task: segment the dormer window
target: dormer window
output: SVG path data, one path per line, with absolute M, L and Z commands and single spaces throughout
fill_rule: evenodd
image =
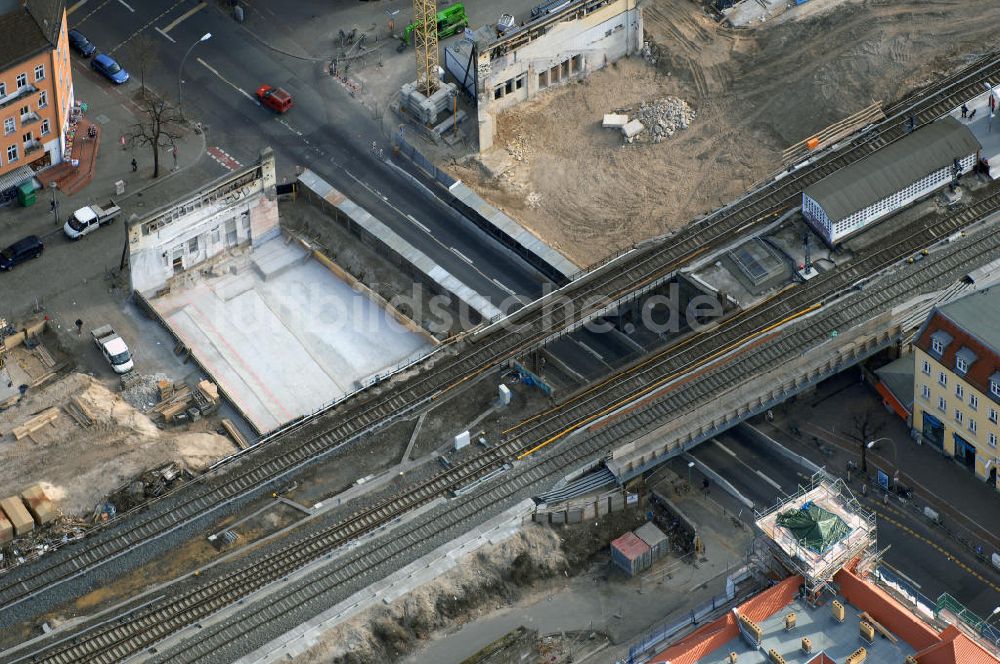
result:
M 1000 400 L 1000 372 L 994 372 L 989 378 L 989 385 L 991 396 L 996 400 Z
M 970 367 L 975 361 L 977 357 L 973 351 L 967 347 L 963 347 L 955 354 L 955 368 L 956 372 L 963 375 L 967 373 Z
M 942 330 L 936 330 L 931 336 L 931 347 L 932 353 L 939 357 L 941 357 L 953 339 L 948 333 Z

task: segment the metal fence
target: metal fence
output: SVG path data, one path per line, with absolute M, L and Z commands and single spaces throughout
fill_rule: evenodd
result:
M 689 626 L 696 625 L 715 614 L 718 610 L 731 604 L 734 599 L 723 593 L 712 597 L 711 601 L 700 608 L 691 611 L 683 617 L 662 623 L 651 629 L 630 646 L 627 657 L 616 660 L 616 664 L 640 664 L 648 659 L 647 653 L 661 646 L 668 640 Z
M 396 146 L 400 153 L 443 186 L 448 189 L 458 181 L 442 170 L 438 168 L 427 158 L 414 147 L 408 143 L 402 135 L 395 136 Z

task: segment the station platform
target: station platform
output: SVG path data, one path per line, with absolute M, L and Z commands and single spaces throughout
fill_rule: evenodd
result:
M 992 94 L 996 100 L 996 109 L 1000 112 L 1000 86 L 984 92 L 965 103 L 972 118 L 961 118 L 961 107 L 953 110 L 950 114 L 968 127 L 982 146 L 980 156 L 990 164 L 989 175 L 992 180 L 1000 179 L 1000 113 L 995 114 L 991 117 L 989 100 Z

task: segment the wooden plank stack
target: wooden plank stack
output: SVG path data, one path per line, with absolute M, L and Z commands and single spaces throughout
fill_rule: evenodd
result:
M 172 422 L 177 415 L 185 411 L 190 406 L 192 399 L 191 395 L 192 391 L 190 387 L 186 385 L 173 385 L 169 392 L 170 396 L 158 403 L 152 410 L 162 416 L 166 422 Z
M 221 422 L 223 428 L 232 439 L 235 444 L 240 450 L 244 450 L 248 448 L 248 443 L 233 423 L 227 418 L 223 418 Z
M 43 411 L 39 414 L 33 417 L 20 426 L 16 427 L 12 430 L 16 440 L 21 441 L 24 437 L 29 437 L 43 427 L 52 424 L 58 417 L 60 411 L 58 407 L 52 407 Z
M 79 397 L 75 395 L 71 397 L 71 401 L 63 406 L 63 410 L 73 419 L 84 428 L 89 428 L 96 419 L 89 409 Z

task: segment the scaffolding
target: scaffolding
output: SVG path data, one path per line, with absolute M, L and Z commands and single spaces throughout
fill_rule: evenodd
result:
M 876 514 L 862 507 L 842 479 L 834 479 L 821 470 L 811 477 L 809 482 L 792 495 L 763 511 L 755 510 L 755 526 L 760 534 L 754 557 L 756 563 L 766 570 L 768 559 L 776 560 L 784 569 L 803 578 L 807 597 L 814 601 L 837 572 L 853 559 L 861 558 L 863 567 L 872 566 L 877 558 Z M 796 510 L 808 510 L 815 505 L 839 518 L 847 527 L 846 531 L 834 541 L 827 542 L 823 548 L 817 548 L 812 540 L 800 539 L 789 529 L 778 524 L 778 514 Z

